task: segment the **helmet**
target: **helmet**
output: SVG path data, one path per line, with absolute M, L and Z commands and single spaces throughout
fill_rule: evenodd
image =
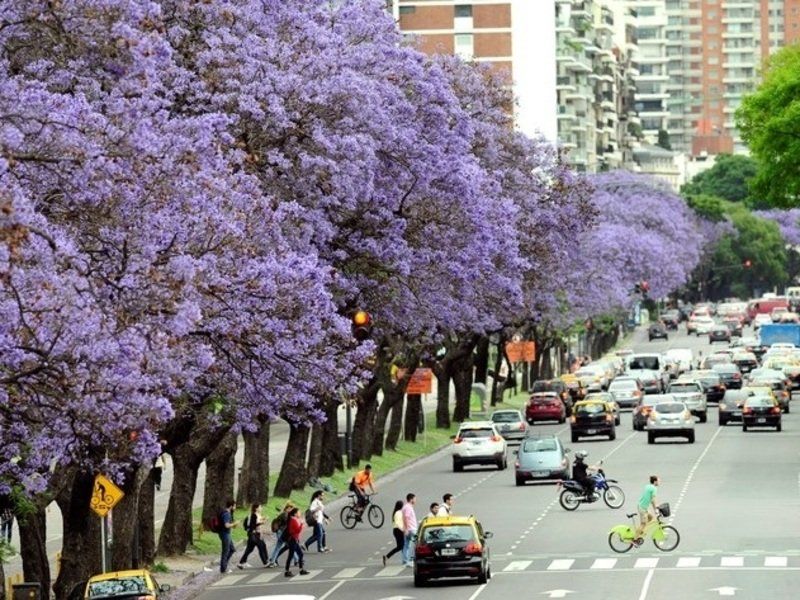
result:
M 588 457 L 588 452 L 584 451 L 577 451 L 575 454 L 575 460 L 578 461 L 582 461 L 586 458 Z

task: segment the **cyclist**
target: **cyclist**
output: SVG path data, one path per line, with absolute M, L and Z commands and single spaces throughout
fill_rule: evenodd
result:
M 660 484 L 660 478 L 656 475 L 651 475 L 649 479 L 649 484 L 646 485 L 639 500 L 637 507 L 639 515 L 639 524 L 636 531 L 636 539 L 641 538 L 648 523 L 654 519 L 657 510 L 656 499 L 657 489 Z M 650 510 L 652 507 L 652 513 Z
M 350 490 L 354 492 L 357 498 L 357 508 L 359 515 L 358 520 L 363 512 L 368 503 L 367 492 L 367 487 L 372 494 L 375 494 L 374 478 L 373 478 L 371 465 L 367 464 L 363 470 L 356 473 L 351 480 L 350 485 Z

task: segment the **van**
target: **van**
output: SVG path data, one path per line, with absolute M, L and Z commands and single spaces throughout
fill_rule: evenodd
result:
M 789 309 L 789 301 L 785 298 L 776 298 L 766 299 L 762 298 L 751 302 L 748 308 L 748 314 L 752 320 L 758 314 L 772 314 L 773 309 L 778 308 Z

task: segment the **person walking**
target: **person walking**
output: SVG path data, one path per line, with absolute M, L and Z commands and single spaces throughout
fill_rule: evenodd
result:
M 284 576 L 288 578 L 295 575 L 290 569 L 293 558 L 297 557 L 300 570 L 299 575 L 306 575 L 310 573 L 304 567 L 304 554 L 300 544 L 300 539 L 303 527 L 303 523 L 299 516 L 299 509 L 295 507 L 289 511 L 285 537 L 288 548 L 288 555 L 286 560 Z
M 11 544 L 13 523 L 15 517 L 10 496 L 5 493 L 0 499 L 0 541 L 5 541 L 6 544 Z
M 286 548 L 286 540 L 285 536 L 289 513 L 294 506 L 290 501 L 284 505 L 283 509 L 277 517 L 272 521 L 271 526 L 272 531 L 276 534 L 276 540 L 267 567 L 270 568 L 278 566 L 278 559 L 280 555 Z
M 404 536 L 403 504 L 402 500 L 397 500 L 392 513 L 392 523 L 393 527 L 392 532 L 395 542 L 395 547 L 385 555 L 382 556 L 383 565 L 386 566 L 387 560 L 398 552 L 403 552 L 405 543 Z
M 245 566 L 249 566 L 247 563 L 247 559 L 253 550 L 257 549 L 262 562 L 265 567 L 269 564 L 269 558 L 266 544 L 262 536 L 262 528 L 264 521 L 260 511 L 260 504 L 254 502 L 251 506 L 251 512 L 244 522 L 245 529 L 247 533 L 247 543 L 246 548 L 237 565 L 238 569 L 244 569 Z
M 439 506 L 437 511 L 436 516 L 441 517 L 447 517 L 452 516 L 452 507 L 454 499 L 453 494 L 449 493 L 445 493 L 443 496 L 443 502 Z
M 404 539 L 404 544 L 402 553 L 403 559 L 403 564 L 408 567 L 413 566 L 414 552 L 414 537 L 417 531 L 418 525 L 417 519 L 414 507 L 416 503 L 416 495 L 410 492 L 406 497 L 406 502 L 402 508 Z
M 154 461 L 152 472 L 152 477 L 157 491 L 160 491 L 162 482 L 162 477 L 165 464 L 163 454 L 159 454 L 159 455 Z
M 219 518 L 220 524 L 219 535 L 221 543 L 220 572 L 224 574 L 234 572 L 228 569 L 228 564 L 230 559 L 235 552 L 235 548 L 231 536 L 231 530 L 238 525 L 234 520 L 235 500 L 229 499 L 226 503 L 225 508 L 221 510 Z
M 318 490 L 314 492 L 309 509 L 312 518 L 314 522 L 312 535 L 306 541 L 304 545 L 305 551 L 308 551 L 311 544 L 316 540 L 318 552 L 330 552 L 331 548 L 327 547 L 326 540 L 325 521 L 329 521 L 329 517 L 324 513 L 324 490 Z

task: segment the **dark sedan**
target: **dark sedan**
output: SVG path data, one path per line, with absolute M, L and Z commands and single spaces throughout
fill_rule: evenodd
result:
M 740 389 L 742 386 L 742 375 L 738 367 L 732 363 L 719 363 L 714 365 L 710 368 L 719 374 L 721 380 L 727 390 L 734 389 Z
M 669 310 L 662 313 L 659 318 L 661 322 L 663 322 L 666 328 L 670 330 L 677 330 L 681 320 L 681 316 L 679 311 L 677 309 L 673 310 Z
M 741 337 L 743 332 L 742 329 L 742 325 L 741 321 L 737 318 L 733 319 L 725 319 L 723 322 L 724 325 L 728 327 L 730 331 L 732 336 Z
M 414 586 L 419 587 L 426 585 L 429 579 L 452 577 L 475 577 L 481 585 L 490 578 L 489 550 L 486 540 L 491 537 L 491 533 L 484 530 L 474 517 L 453 516 L 426 518 L 422 523 L 416 540 L 414 568 Z
M 732 421 L 742 421 L 742 408 L 748 396 L 748 391 L 738 390 L 727 390 L 724 397 L 719 403 L 718 408 L 718 422 L 721 427 Z
M 573 399 L 569 389 L 566 383 L 559 379 L 552 379 L 548 380 L 538 380 L 534 382 L 531 391 L 532 393 L 543 392 L 556 392 L 564 404 L 566 413 L 567 416 L 571 415 L 573 402 Z
M 731 330 L 724 324 L 716 324 L 709 332 L 709 343 L 712 344 L 715 342 L 724 342 L 729 343 L 731 340 Z
M 648 331 L 648 337 L 649 341 L 660 338 L 667 340 L 668 336 L 667 329 L 664 323 L 660 322 L 655 322 L 650 325 Z
M 707 401 L 713 402 L 717 402 L 724 397 L 726 387 L 717 372 L 712 370 L 698 370 L 691 373 L 691 378 L 701 383 L 706 394 Z
M 774 427 L 779 433 L 782 428 L 782 418 L 781 409 L 777 402 L 774 398 L 764 395 L 749 396 L 742 407 L 742 427 L 743 431 L 747 431 L 750 427 Z
M 632 417 L 633 429 L 639 431 L 643 431 L 646 425 L 650 413 L 655 405 L 661 402 L 675 402 L 675 398 L 669 394 L 654 394 L 645 396 L 634 406 Z
M 754 353 L 750 351 L 745 352 L 738 352 L 733 355 L 732 361 L 740 370 L 744 374 L 748 373 L 758 367 L 758 362 Z

